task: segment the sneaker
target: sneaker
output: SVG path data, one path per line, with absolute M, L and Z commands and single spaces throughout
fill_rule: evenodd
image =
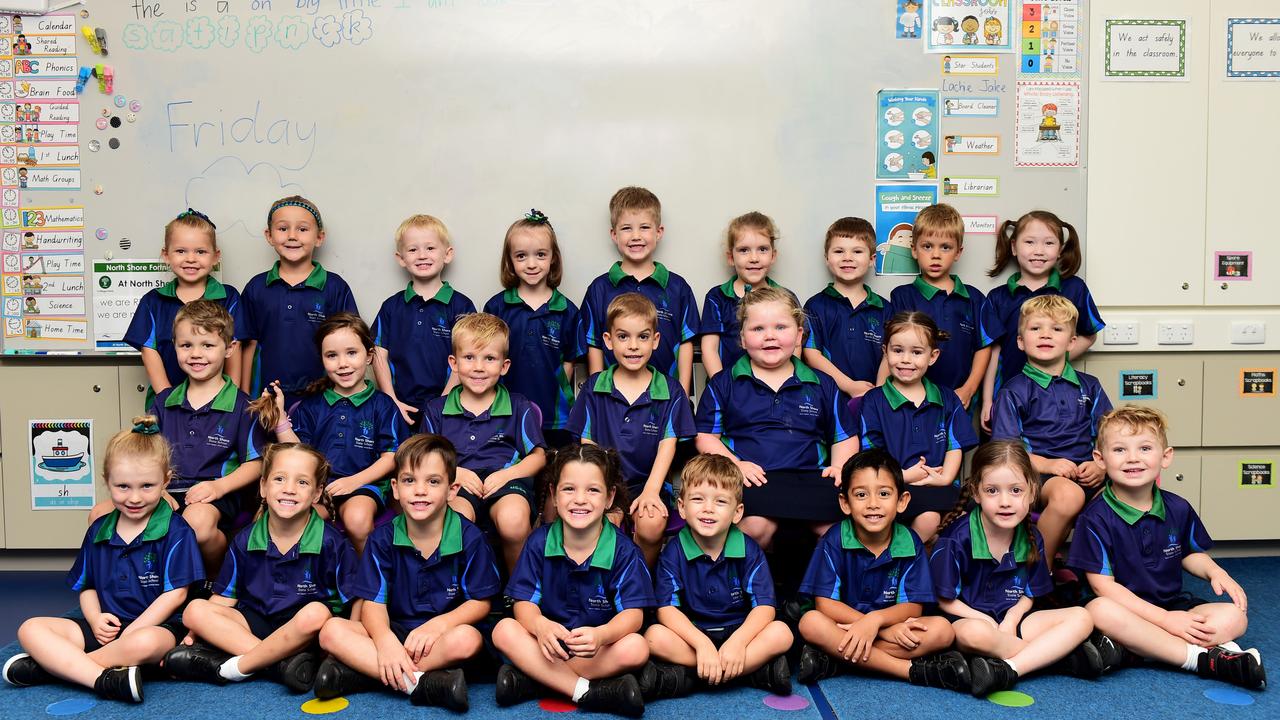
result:
M 696 670 L 675 664 L 650 660 L 638 674 L 638 680 L 642 696 L 645 702 L 661 699 L 684 697 L 692 691 L 697 680 Z
M 578 707 L 590 711 L 608 712 L 634 718 L 640 718 L 644 712 L 644 701 L 638 683 L 633 675 L 627 674 L 618 677 L 591 681 L 588 690 L 578 701 Z
M 314 687 L 319 657 L 312 651 L 305 650 L 294 655 L 285 658 L 277 662 L 270 668 L 269 675 L 295 693 L 302 693 L 310 690 Z
M 434 706 L 443 707 L 456 712 L 466 712 L 469 706 L 467 684 L 462 670 L 456 669 L 430 671 L 421 676 L 410 697 L 411 703 L 416 706 Z
M 1259 661 L 1257 652 L 1232 652 L 1219 647 L 1212 647 L 1199 656 L 1197 674 L 1202 677 L 1222 680 L 1249 689 L 1264 689 L 1266 682 L 1265 671 Z
M 784 696 L 791 696 L 792 690 L 790 668 L 785 656 L 779 656 L 772 661 L 757 669 L 747 678 L 748 682 L 752 687 L 765 690 L 775 695 Z
M 993 692 L 1011 689 L 1016 682 L 1017 676 L 1013 669 L 1001 659 L 982 656 L 970 656 L 969 665 L 971 684 L 970 690 L 972 695 L 979 698 L 984 698 Z
M 1110 672 L 1115 669 L 1133 664 L 1136 657 L 1125 648 L 1117 643 L 1108 636 L 1098 631 L 1094 631 L 1087 641 L 1097 649 L 1102 662 L 1103 673 Z
M 143 702 L 143 691 L 140 673 L 137 666 L 111 668 L 103 671 L 94 683 L 94 690 L 102 698 L 137 703 Z
M 833 677 L 839 674 L 841 670 L 840 665 L 837 660 L 818 647 L 806 643 L 802 650 L 796 680 L 802 684 L 810 684 L 822 679 Z
M 10 658 L 4 663 L 2 672 L 4 680 L 12 685 L 21 687 L 39 685 L 55 681 L 55 677 L 48 672 L 26 653 L 20 653 Z
M 1105 663 L 1097 647 L 1087 639 L 1056 664 L 1061 672 L 1078 678 L 1093 679 L 1101 676 L 1106 668 Z
M 170 674 L 177 679 L 194 680 L 223 686 L 229 681 L 220 675 L 220 666 L 233 656 L 207 644 L 197 641 L 191 645 L 179 644 L 165 655 L 163 665 Z
M 513 665 L 504 663 L 499 669 L 496 677 L 495 698 L 497 705 L 505 707 L 521 703 L 537 698 L 543 693 L 544 689 L 542 685 L 529 677 Z
M 967 693 L 971 691 L 970 668 L 963 655 L 957 651 L 948 651 L 939 654 L 913 659 L 909 672 L 909 681 L 912 685 L 942 688 Z
M 354 669 L 330 655 L 317 668 L 314 678 L 314 692 L 318 699 L 329 699 L 371 690 L 379 686 L 380 682 Z

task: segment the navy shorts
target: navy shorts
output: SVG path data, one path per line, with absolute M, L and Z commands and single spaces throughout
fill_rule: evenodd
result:
M 1173 599 L 1163 603 L 1156 604 L 1167 611 L 1189 611 L 1201 605 L 1210 604 L 1216 601 L 1206 600 L 1185 591 L 1177 594 Z
M 293 619 L 300 607 L 293 609 L 272 614 L 263 614 L 251 609 L 237 605 L 234 609 L 244 617 L 253 635 L 260 639 L 265 639 Z
M 243 509 L 250 506 L 246 502 L 246 490 L 229 493 L 209 504 L 219 511 L 218 528 L 229 536 L 233 534 L 235 521 Z M 170 494 L 179 503 L 178 514 L 187 508 L 186 497 L 186 489 L 177 491 L 169 490 Z
M 839 505 L 839 491 L 833 480 L 822 476 L 820 469 L 806 470 L 779 470 L 767 470 L 767 482 L 763 486 L 744 487 L 745 516 L 760 516 L 772 519 L 786 519 L 819 522 L 834 522 L 844 517 Z
M 366 497 L 374 501 L 376 505 L 376 513 L 385 509 L 389 495 L 389 487 L 388 480 L 364 485 L 345 495 L 332 497 L 335 509 L 339 510 L 348 500 L 354 497 Z
M 713 643 L 718 649 L 741 627 L 741 623 L 732 625 L 713 628 L 699 628 Z
M 1085 502 L 1087 503 L 1100 493 L 1106 482 L 1101 482 L 1091 487 L 1079 486 L 1085 494 Z M 1057 476 L 1050 473 L 1041 473 L 1039 480 L 1041 489 L 1048 480 Z M 1038 506 L 1042 508 L 1045 505 L 1043 499 L 1038 499 Z
M 91 626 L 86 618 L 71 618 L 80 628 L 83 636 L 84 646 L 84 652 L 90 653 L 103 647 L 94 634 Z M 175 615 L 155 626 L 168 632 L 174 637 L 174 646 L 187 635 L 187 630 Z M 123 622 L 120 628 L 120 634 L 133 622 Z
M 531 518 L 534 510 L 534 482 L 532 478 L 517 478 L 508 482 L 494 494 L 481 498 L 466 489 L 459 489 L 458 498 L 463 499 L 471 505 L 475 516 L 475 523 L 483 529 L 493 528 L 493 524 L 488 512 L 490 507 L 499 500 L 510 495 L 518 495 L 524 498 L 530 508 Z M 489 473 L 477 473 L 482 481 Z

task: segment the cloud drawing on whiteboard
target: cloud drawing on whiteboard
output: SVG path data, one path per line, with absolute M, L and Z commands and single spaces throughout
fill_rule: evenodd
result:
M 247 165 L 237 156 L 225 156 L 214 161 L 200 175 L 189 180 L 186 185 L 185 204 L 208 214 L 218 226 L 220 233 L 238 226 L 251 236 L 259 234 L 266 221 L 260 211 L 260 201 L 244 202 L 242 198 L 275 198 L 304 192 L 300 184 L 287 182 L 283 179 L 277 166 L 263 162 Z M 227 192 L 227 188 L 236 188 L 236 193 Z

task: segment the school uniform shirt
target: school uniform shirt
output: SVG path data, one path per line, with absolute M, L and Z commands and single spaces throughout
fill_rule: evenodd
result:
M 898 390 L 892 378 L 867 393 L 861 406 L 861 429 L 859 435 L 862 449 L 882 448 L 888 451 L 903 468 L 915 466 L 922 455 L 929 466 L 941 466 L 948 451 L 956 450 L 966 451 L 978 444 L 972 421 L 955 393 L 948 388 L 940 387 L 925 376 L 925 401 L 918 407 Z
M 1091 459 L 1100 419 L 1113 408 L 1096 377 L 1077 371 L 1067 361 L 1061 376 L 1053 376 L 1027 363 L 1021 374 L 1009 380 L 996 396 L 992 411 L 992 439 L 1021 439 L 1030 453 L 1053 459 L 1065 458 L 1077 464 Z
M 607 273 L 596 278 L 588 287 L 582 304 L 581 315 L 587 346 L 603 351 L 606 368 L 616 363 L 614 356 L 604 345 L 603 333 L 607 331 L 607 309 L 613 299 L 622 293 L 637 292 L 652 300 L 657 310 L 657 328 L 660 334 L 660 342 L 654 352 L 650 362 L 664 374 L 678 377 L 677 356 L 679 345 L 696 337 L 699 332 L 699 320 L 696 299 L 688 283 L 680 276 L 671 272 L 661 263 L 656 263 L 653 273 L 642 281 L 624 273 L 620 262 L 615 262 Z
M 900 603 L 934 603 L 935 597 L 928 559 L 923 544 L 915 533 L 904 525 L 894 523 L 889 546 L 877 557 L 858 540 L 852 518 L 847 517 L 827 531 L 814 550 L 799 591 L 807 595 L 839 601 L 863 614 L 884 609 Z
M 421 409 L 427 401 L 440 396 L 450 377 L 448 358 L 452 351 L 452 328 L 458 317 L 476 311 L 473 302 L 445 281 L 433 297 L 423 298 L 415 292 L 410 281 L 404 291 L 388 297 L 379 310 L 371 329 L 376 345 L 386 350 L 397 400 Z
M 291 286 L 280 277 L 278 260 L 270 270 L 253 277 L 245 287 L 243 295 L 244 312 L 247 328 L 243 338 L 258 341 L 252 364 L 252 381 L 248 392 L 256 398 L 267 384 L 279 380 L 282 390 L 292 393 L 300 392 L 312 381 L 325 375 L 314 333 L 319 325 L 331 315 L 345 311 L 359 314 L 356 302 L 347 283 L 335 273 L 328 272 L 322 265 L 313 262 L 313 269 L 304 281 Z
M 688 439 L 696 435 L 690 402 L 678 382 L 649 366 L 651 377 L 649 386 L 632 404 L 615 388 L 616 365 L 589 377 L 571 412 L 567 430 L 577 438 L 617 450 L 621 460 L 623 475 L 629 487 L 643 486 L 647 480 L 661 443 L 669 439 Z
M 318 449 L 330 463 L 330 479 L 340 479 L 364 471 L 378 460 L 383 453 L 394 452 L 410 433 L 394 401 L 367 379 L 364 388 L 350 397 L 343 397 L 332 389 L 305 397 L 290 415 L 294 431 L 300 440 Z
M 766 470 L 812 470 L 829 465 L 831 445 L 854 437 L 856 430 L 848 409 L 849 399 L 828 375 L 814 370 L 796 358 L 791 359 L 794 373 L 776 392 L 753 375 L 749 356 L 744 355 L 727 371 L 718 374 L 708 382 L 698 405 L 695 422 L 697 432 L 720 435 L 725 446 L 740 459 L 756 463 Z
M 390 620 L 410 631 L 439 615 L 452 611 L 467 600 L 484 600 L 497 595 L 501 588 L 495 557 L 483 532 L 459 514 L 446 507 L 438 548 L 425 558 L 409 536 L 405 516 L 399 513 L 392 522 L 376 528 L 369 537 L 353 583 L 353 594 L 368 601 L 385 605 Z
M 616 530 L 612 523 L 605 521 L 594 552 L 581 565 L 569 558 L 564 550 L 562 520 L 557 520 L 534 530 L 528 538 L 506 588 L 506 595 L 517 601 L 529 601 L 539 606 L 543 615 L 571 630 L 583 626 L 596 627 L 606 624 L 618 613 L 629 609 L 654 607 L 653 583 L 642 554 L 632 540 Z
M 351 576 L 356 566 L 356 556 L 352 545 L 334 525 L 326 523 L 313 508 L 299 541 L 282 554 L 270 537 L 268 512 L 264 512 L 253 524 L 239 532 L 229 546 L 220 573 L 213 587 L 214 594 L 237 601 L 237 606 L 268 616 L 296 610 L 311 602 L 321 602 L 337 615 L 353 598 Z
M 116 509 L 95 521 L 87 530 L 77 558 L 67 576 L 68 585 L 76 593 L 93 588 L 97 593 L 102 611 L 116 616 L 124 623 L 138 618 L 162 593 L 187 586 L 205 577 L 202 560 L 194 532 L 180 516 L 173 513 L 169 505 L 162 500 L 151 515 L 143 531 L 128 544 L 116 532 L 120 513 Z
M 490 408 L 479 415 L 474 415 L 463 406 L 461 401 L 462 387 L 455 387 L 448 395 L 431 400 L 423 411 L 422 428 L 424 432 L 442 435 L 451 441 L 457 450 L 459 466 L 481 473 L 489 473 L 515 465 L 538 448 L 546 448 L 542 433 L 542 418 L 537 406 L 521 395 L 511 393 L 499 383 L 496 387 L 496 395 Z
M 856 307 L 830 283 L 827 288 L 811 297 L 803 306 L 812 331 L 805 336 L 805 348 L 818 350 L 843 373 L 854 380 L 872 382 L 876 381 L 883 353 L 884 329 L 893 314 L 893 307 L 869 287 L 865 286 L 867 297 Z
M 586 354 L 585 338 L 581 335 L 577 307 L 555 288 L 551 298 L 539 308 L 532 308 L 520 297 L 517 289 L 513 288 L 494 296 L 485 304 L 484 312 L 497 316 L 507 323 L 510 333 L 508 357 L 511 361 L 510 369 L 501 381 L 509 389 L 532 400 L 541 409 L 544 430 L 564 429 L 575 397 L 571 380 L 564 372 L 564 363 L 574 362 Z
M 919 276 L 910 284 L 897 287 L 891 292 L 890 304 L 895 312 L 921 311 L 930 316 L 949 337 L 940 344 L 939 359 L 927 370 L 927 377 L 942 386 L 954 389 L 964 386 L 972 371 L 974 354 L 984 346 L 981 324 L 981 310 L 986 297 L 974 286 L 964 284 L 958 276 L 950 275 L 955 289 L 948 293 L 930 284 Z
M 705 553 L 697 543 L 690 528 L 686 526 L 677 534 L 677 542 L 668 542 L 660 555 L 656 583 L 656 599 L 659 607 L 676 606 L 700 629 L 730 628 L 741 624 L 752 609 L 760 606 L 776 606 L 773 582 L 765 555 L 756 542 L 731 525 L 719 558 L 713 559 Z
M 223 386 L 211 401 L 199 409 L 192 408 L 187 398 L 188 380 L 159 392 L 150 410 L 156 415 L 161 433 L 172 447 L 175 475 L 168 487 L 169 492 L 183 492 L 196 483 L 226 476 L 244 463 L 260 459 L 265 443 L 263 430 L 247 407 L 251 400 L 224 374 Z
M 1021 307 L 1028 300 L 1036 296 L 1056 294 L 1064 296 L 1076 306 L 1078 313 L 1076 335 L 1093 336 L 1106 327 L 1086 283 L 1078 277 L 1063 278 L 1055 267 L 1044 286 L 1034 291 L 1020 284 L 1021 272 L 1014 273 L 1005 284 L 994 288 L 989 292 L 982 307 L 980 325 L 983 335 L 980 345 L 1000 344 L 999 370 L 996 377 L 997 389 L 1005 382 L 1017 376 L 1026 361 L 1026 355 L 1016 346 Z
M 1007 611 L 1024 596 L 1035 598 L 1046 596 L 1054 587 L 1046 564 L 1042 538 L 1038 530 L 1032 529 L 1030 535 L 1023 523 L 1017 528 L 1009 551 L 999 560 L 992 557 L 978 511 L 974 510 L 965 517 L 954 521 L 940 534 L 929 561 L 938 601 L 957 599 L 1000 622 Z M 1039 554 L 1037 562 L 1028 568 L 1027 562 L 1033 541 Z
M 1077 521 L 1068 559 L 1068 565 L 1084 572 L 1110 576 L 1145 601 L 1164 607 L 1181 594 L 1183 583 L 1182 562 L 1188 554 L 1208 551 L 1213 543 L 1198 515 L 1186 500 L 1175 494 L 1153 486 L 1153 502 L 1150 510 L 1142 511 L 1118 500 L 1109 481 L 1100 496 L 1093 499 L 1081 513 Z
M 174 344 L 174 324 L 177 313 L 185 304 L 177 295 L 177 281 L 173 280 L 163 286 L 148 291 L 140 301 L 123 338 L 124 343 L 140 351 L 146 348 L 156 351 L 162 360 L 166 375 L 171 386 L 182 382 L 186 377 L 178 362 Z M 242 307 L 240 294 L 234 287 L 222 284 L 213 277 L 208 277 L 201 299 L 214 301 L 226 309 L 234 320 L 233 339 L 242 341 L 246 336 L 247 328 Z
M 722 368 L 728 368 L 744 354 L 740 344 L 741 327 L 738 318 L 738 312 L 742 299 L 737 296 L 734 287 L 735 277 L 731 277 L 728 281 L 708 291 L 705 296 L 700 323 L 700 333 L 704 335 L 719 335 L 718 355 Z M 766 278 L 766 282 L 769 287 L 787 291 L 799 306 L 799 299 L 790 291 L 775 282 L 770 278 Z M 805 330 L 807 335 L 810 329 L 806 319 Z

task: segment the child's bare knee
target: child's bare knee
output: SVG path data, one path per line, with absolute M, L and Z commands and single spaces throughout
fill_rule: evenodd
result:
M 629 666 L 641 666 L 649 659 L 649 649 L 648 644 L 639 634 L 631 633 L 618 640 L 613 646 L 619 663 Z
M 326 621 L 319 631 L 319 641 L 322 648 L 328 652 L 332 652 L 335 647 L 342 645 L 346 630 L 342 625 L 343 619 L 334 617 Z
M 308 635 L 317 635 L 323 628 L 332 615 L 329 609 L 319 602 L 311 602 L 304 606 L 294 617 L 298 630 Z
M 517 621 L 511 618 L 504 618 L 493 628 L 492 639 L 496 647 L 504 651 L 514 647 L 515 643 L 530 636 L 526 629 Z

